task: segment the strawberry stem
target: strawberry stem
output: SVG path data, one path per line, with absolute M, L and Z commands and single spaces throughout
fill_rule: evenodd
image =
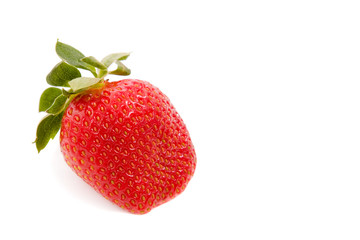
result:
M 39 110 L 49 113 L 39 122 L 36 133 L 36 138 L 34 142 L 39 153 L 48 144 L 49 140 L 54 138 L 59 130 L 61 125 L 61 119 L 67 107 L 76 96 L 90 89 L 99 88 L 103 87 L 105 83 L 104 77 L 108 74 L 120 75 L 124 76 L 129 75 L 131 71 L 120 61 L 127 59 L 130 53 L 114 53 L 106 56 L 100 61 L 91 55 L 87 57 L 78 50 L 71 46 L 63 43 L 58 40 L 55 47 L 57 55 L 63 60 L 55 66 L 46 77 L 48 84 L 55 86 L 45 90 L 40 99 L 39 106 Z M 94 77 L 82 77 L 78 69 L 82 69 L 90 71 Z M 114 63 L 117 65 L 117 69 L 109 72 L 108 68 Z M 58 88 L 56 87 L 65 87 L 70 89 Z

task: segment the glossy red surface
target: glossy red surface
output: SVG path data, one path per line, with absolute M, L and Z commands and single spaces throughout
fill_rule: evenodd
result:
M 121 207 L 133 213 L 141 214 L 149 212 L 153 208 L 175 197 L 183 191 L 194 173 L 196 165 L 196 154 L 189 134 L 183 121 L 167 97 L 157 88 L 145 81 L 128 79 L 115 82 L 105 82 L 104 88 L 91 90 L 75 98 L 70 104 L 63 117 L 60 135 L 60 141 L 62 152 L 68 165 L 86 182 L 106 198 Z

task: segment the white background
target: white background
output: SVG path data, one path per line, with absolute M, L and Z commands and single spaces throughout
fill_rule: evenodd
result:
M 0 8 L 1 117 L 0 212 L 0 239 L 242 239 L 360 239 L 360 93 L 360 1 L 323 1 L 317 0 L 285 1 L 195 1 L 105 1 L 43 1 L 28 1 L 1 1 Z M 131 77 L 149 81 L 158 87 L 170 98 L 187 125 L 194 143 L 198 159 L 197 169 L 186 190 L 180 196 L 142 216 L 129 214 L 104 199 L 89 187 L 70 170 L 62 159 L 57 138 L 39 156 L 33 143 L 37 124 L 44 115 L 37 112 L 39 96 L 47 86 L 45 76 L 59 60 L 54 50 L 56 38 L 79 49 L 85 54 L 101 58 L 109 53 L 123 51 L 133 51 L 126 64 L 132 71 Z

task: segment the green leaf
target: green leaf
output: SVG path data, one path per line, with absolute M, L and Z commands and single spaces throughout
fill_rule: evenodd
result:
M 110 72 L 109 73 L 109 74 L 120 75 L 124 76 L 129 75 L 130 75 L 131 71 L 130 69 L 125 66 L 122 62 L 118 61 L 116 61 L 117 66 L 118 65 L 117 69 Z
M 108 70 L 106 69 L 104 70 L 100 69 L 100 71 L 98 73 L 98 77 L 101 78 L 103 78 L 106 74 L 107 76 Z
M 59 130 L 61 126 L 61 122 L 63 114 L 63 112 L 59 113 L 61 114 L 53 115 L 48 115 L 43 118 L 39 124 L 37 128 L 36 137 L 35 141 L 38 152 L 45 148 L 49 141 L 49 140 L 54 138 Z
M 47 76 L 46 79 L 47 83 L 53 86 L 61 86 L 68 87 L 68 81 L 69 81 L 75 78 L 81 77 L 81 75 L 80 71 L 76 68 L 62 61 L 56 65 Z
M 39 112 L 46 111 L 54 102 L 57 97 L 62 94 L 62 90 L 58 88 L 52 87 L 48 88 L 42 93 L 42 94 L 40 98 L 39 107 Z
M 47 113 L 52 114 L 57 114 L 63 110 L 64 110 L 65 105 L 68 98 L 65 96 L 61 94 L 61 95 L 57 97 L 51 107 L 46 110 Z
M 99 68 L 97 69 L 101 69 L 103 70 L 108 68 L 105 65 L 99 61 L 94 57 L 92 56 L 88 56 L 90 57 L 87 57 L 80 59 L 81 61 L 93 66 L 94 67 Z
M 113 63 L 118 60 L 120 61 L 122 60 L 126 60 L 130 54 L 131 53 L 114 53 L 112 54 L 111 54 L 103 58 L 101 62 L 107 67 L 108 67 Z
M 80 60 L 86 56 L 80 52 L 80 51 L 69 45 L 62 43 L 59 41 L 57 41 L 56 46 L 56 52 L 60 58 L 68 63 L 73 66 L 87 70 L 91 71 L 94 75 L 95 77 L 96 75 L 96 71 L 94 67 Z
M 114 53 L 112 54 L 111 54 L 102 59 L 102 61 L 101 61 L 107 68 L 113 63 L 116 61 L 126 60 L 130 54 L 131 53 Z M 98 77 L 102 77 L 104 76 L 108 73 L 107 69 L 104 70 L 100 69 L 98 76 Z M 127 75 L 129 75 L 128 73 Z
M 73 91 L 76 92 L 76 91 L 90 87 L 98 83 L 102 79 L 100 78 L 93 78 L 85 77 L 82 77 L 74 79 L 73 80 L 69 82 L 69 84 Z

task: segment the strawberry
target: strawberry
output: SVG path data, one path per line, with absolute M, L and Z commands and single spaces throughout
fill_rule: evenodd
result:
M 37 130 L 35 143 L 39 153 L 48 144 L 49 140 L 54 138 L 59 130 L 61 151 L 68 166 L 80 177 L 104 197 L 122 208 L 136 214 L 143 214 L 160 205 L 172 199 L 183 192 L 194 173 L 196 165 L 196 154 L 188 131 L 183 121 L 168 98 L 159 89 L 148 82 L 134 79 L 126 79 L 114 82 L 105 81 L 106 74 L 129 75 L 130 71 L 121 61 L 128 57 L 129 53 L 119 53 L 111 54 L 99 61 L 93 57 L 85 57 L 81 52 L 74 48 L 58 41 L 56 45 L 56 51 L 62 61 L 55 66 L 47 77 L 47 82 L 53 86 L 45 90 L 40 98 L 39 111 L 48 113 L 39 124 Z M 90 71 L 95 78 L 82 77 L 78 68 Z M 109 72 L 108 67 L 113 63 L 117 63 L 117 69 Z

